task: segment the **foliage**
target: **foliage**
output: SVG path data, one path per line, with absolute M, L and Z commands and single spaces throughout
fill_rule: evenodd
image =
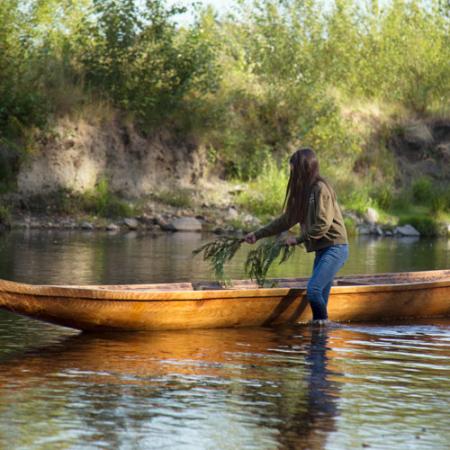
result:
M 212 8 L 201 9 L 192 24 L 181 26 L 175 22 L 184 8 L 168 6 L 163 0 L 1 0 L 0 8 L 0 145 L 25 153 L 27 132 L 51 127 L 55 116 L 72 113 L 82 105 L 102 101 L 138 123 L 142 132 L 150 133 L 158 128 L 165 128 L 182 139 L 190 134 L 209 151 L 213 163 L 224 177 L 248 181 L 251 188 L 238 199 L 244 207 L 260 216 L 277 214 L 282 204 L 286 178 L 283 165 L 288 153 L 300 145 L 313 146 L 317 152 L 325 174 L 347 188 L 339 191 L 342 204 L 359 212 L 371 205 L 386 209 L 396 205 L 391 188 L 398 173 L 385 152 L 374 150 L 366 129 L 363 133 L 348 110 L 357 103 L 384 104 L 409 116 L 421 118 L 434 113 L 448 115 L 448 99 L 450 95 L 450 16 L 447 3 L 440 0 L 387 0 L 381 9 L 378 1 L 335 0 L 324 5 L 322 0 L 260 0 L 236 3 L 243 6 L 234 16 L 218 18 Z M 447 197 L 419 180 L 413 188 L 415 201 L 428 202 L 435 214 L 449 209 Z M 100 184 L 96 194 L 88 195 L 93 210 L 106 214 L 122 208 Z M 368 176 L 363 184 L 349 183 L 355 163 L 365 158 Z M 1 169 L 9 186 L 14 186 L 13 175 L 20 166 L 20 162 Z M 282 162 L 279 170 L 274 161 Z
M 354 236 L 358 234 L 357 229 L 357 224 L 356 220 L 350 217 L 346 216 L 344 216 L 344 222 L 348 236 Z
M 358 190 L 351 190 L 344 192 L 341 196 L 341 202 L 345 207 L 347 209 L 354 211 L 359 214 L 362 215 L 366 213 L 368 207 L 374 207 L 374 202 L 367 188 L 361 188 Z
M 173 187 L 175 188 L 169 189 L 164 189 L 154 194 L 157 199 L 162 202 L 171 206 L 175 207 L 179 207 L 186 208 L 191 207 L 193 202 L 192 199 L 193 192 L 188 189 Z
M 377 205 L 379 207 L 384 210 L 388 210 L 393 206 L 394 198 L 393 187 L 388 185 L 381 185 L 374 190 L 372 194 L 374 201 Z
M 289 176 L 288 169 L 288 161 L 280 169 L 274 161 L 269 161 L 263 164 L 259 175 L 252 181 L 248 185 L 239 195 L 236 202 L 253 214 L 264 219 L 270 216 L 275 216 L 280 214 L 284 199 Z
M 193 251 L 194 256 L 200 253 L 203 253 L 203 260 L 209 262 L 217 280 L 224 282 L 226 282 L 226 279 L 224 269 L 224 265 L 231 260 L 239 249 L 243 241 L 239 238 L 226 236 L 223 236 L 198 248 Z
M 280 257 L 280 264 L 286 261 L 295 252 L 295 246 L 291 246 L 278 239 L 265 239 L 255 250 L 251 250 L 248 254 L 245 266 L 245 270 L 252 280 L 256 280 L 259 286 L 264 286 L 267 273 L 270 267 L 275 260 Z
M 103 179 L 98 184 L 95 189 L 86 193 L 82 194 L 63 189 L 47 194 L 37 194 L 24 200 L 24 208 L 29 211 L 40 213 L 44 211 L 50 214 L 72 215 L 75 214 L 91 214 L 103 217 L 128 217 L 134 215 L 134 208 L 114 194 L 110 192 L 107 181 Z
M 213 84 L 214 70 L 211 69 L 212 61 L 212 50 L 202 39 L 202 31 L 195 25 L 187 30 L 179 31 L 171 19 L 175 15 L 185 11 L 181 8 L 175 7 L 166 9 L 162 1 L 158 0 L 147 1 L 141 7 L 135 0 L 94 0 L 94 13 L 85 18 L 78 42 L 81 64 L 84 70 L 85 80 L 89 88 L 100 91 L 122 109 L 133 112 L 146 130 L 165 121 L 182 103 L 187 93 L 194 92 L 201 94 L 208 91 Z
M 414 182 L 412 186 L 413 199 L 420 203 L 425 204 L 429 204 L 430 201 L 433 194 L 433 185 L 430 179 L 425 177 L 421 177 Z
M 259 286 L 264 286 L 269 268 L 276 259 L 280 257 L 280 264 L 286 261 L 295 252 L 295 247 L 287 245 L 282 241 L 278 239 L 265 239 L 256 249 L 249 251 L 245 264 L 245 270 L 252 280 L 256 280 Z M 241 246 L 243 239 L 234 237 L 224 236 L 205 244 L 193 251 L 194 255 L 203 253 L 203 260 L 209 262 L 217 280 L 227 283 L 224 271 L 224 265 L 232 259 Z
M 433 193 L 431 199 L 431 203 L 430 208 L 431 212 L 435 215 L 446 212 L 450 212 L 450 194 L 448 186 L 449 185 L 444 183 L 443 185 L 439 185 L 434 187 Z
M 81 209 L 86 212 L 98 215 L 102 217 L 125 217 L 133 215 L 134 209 L 123 200 L 119 198 L 111 192 L 108 182 L 106 178 L 101 178 L 97 184 L 94 190 L 80 196 Z
M 450 209 L 450 196 L 448 192 L 448 186 L 440 186 L 433 183 L 430 178 L 425 177 L 421 177 L 412 184 L 412 191 L 413 199 L 419 203 L 430 207 L 431 213 L 436 214 Z

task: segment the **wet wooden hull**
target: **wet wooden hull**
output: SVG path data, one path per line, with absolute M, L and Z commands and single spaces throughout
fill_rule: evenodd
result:
M 190 283 L 155 285 L 107 286 L 39 286 L 0 280 L 0 308 L 40 320 L 81 330 L 151 330 L 267 326 L 306 322 L 312 318 L 306 295 L 306 279 L 279 279 L 277 288 L 258 288 L 248 281 L 235 282 L 232 288 L 222 289 L 211 284 L 200 284 L 194 285 Z M 343 322 L 380 321 L 429 317 L 450 317 L 450 270 L 438 271 L 344 277 L 338 279 L 330 294 L 328 309 L 330 320 Z

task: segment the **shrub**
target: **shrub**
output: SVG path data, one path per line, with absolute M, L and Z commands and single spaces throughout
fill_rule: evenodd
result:
M 442 212 L 443 212 L 449 208 L 448 203 L 448 198 L 446 198 L 445 193 L 446 192 L 437 192 L 436 194 L 432 196 L 430 209 L 433 214 L 436 215 Z
M 185 12 L 184 8 L 175 7 L 165 8 L 162 1 L 158 0 L 139 3 L 133 0 L 94 0 L 95 14 L 84 18 L 84 25 L 81 30 L 78 41 L 78 55 L 83 68 L 88 86 L 108 97 L 121 109 L 132 112 L 143 128 L 148 130 L 164 122 L 174 114 L 189 94 L 195 93 L 197 98 L 215 87 L 215 74 L 212 48 L 203 37 L 201 28 L 194 24 L 188 30 L 178 31 L 173 19 L 174 15 Z
M 361 188 L 357 189 L 353 189 L 346 192 L 341 192 L 340 197 L 343 206 L 348 210 L 356 212 L 358 214 L 362 215 L 366 213 L 368 207 L 371 207 L 375 204 L 369 193 L 367 189 Z
M 372 194 L 375 202 L 381 209 L 386 210 L 390 209 L 394 203 L 394 199 L 393 188 L 390 186 L 383 185 L 374 190 Z
M 110 191 L 109 184 L 106 178 L 101 178 L 97 184 L 94 190 L 85 194 L 79 195 L 80 209 L 86 212 L 95 214 L 104 217 L 126 217 L 134 214 L 134 208 L 125 201 L 118 197 Z
M 444 185 L 433 184 L 429 178 L 423 177 L 413 183 L 412 190 L 413 198 L 419 203 L 429 207 L 432 214 L 436 215 L 450 209 L 450 196 L 448 188 Z
M 433 185 L 430 179 L 425 177 L 421 177 L 413 183 L 412 188 L 413 198 L 420 203 L 425 204 L 429 204 L 434 195 L 434 190 Z
M 272 160 L 270 160 L 261 167 L 260 175 L 254 180 L 248 183 L 247 187 L 244 191 L 240 193 L 237 199 L 237 203 L 253 214 L 265 220 L 269 216 L 275 216 L 281 214 L 288 180 L 288 169 L 287 164 L 281 168 Z

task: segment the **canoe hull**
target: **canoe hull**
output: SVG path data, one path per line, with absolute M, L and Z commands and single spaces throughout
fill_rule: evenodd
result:
M 16 313 L 55 324 L 82 330 L 98 331 L 105 330 L 158 330 L 265 326 L 295 323 L 301 320 L 309 320 L 310 314 L 308 304 L 304 295 L 298 293 L 294 295 L 266 297 L 250 297 L 226 299 L 155 301 L 116 301 L 75 298 L 68 299 L 63 297 L 46 297 L 44 301 L 34 299 L 30 296 L 8 294 L 2 298 L 7 298 L 9 306 L 3 308 Z
M 53 286 L 36 286 L 14 283 L 0 280 L 0 308 L 40 320 L 81 330 L 98 331 L 105 330 L 125 330 L 130 331 L 238 327 L 273 326 L 306 322 L 311 319 L 311 311 L 307 301 L 305 288 L 277 288 L 230 290 L 215 290 L 197 291 L 193 290 L 157 292 L 153 290 L 128 287 L 122 290 L 116 290 Z M 332 288 L 328 306 L 329 320 L 343 322 L 367 322 L 434 317 L 450 317 L 450 278 L 436 281 L 412 282 L 400 284 L 384 284 L 357 286 L 336 286 Z

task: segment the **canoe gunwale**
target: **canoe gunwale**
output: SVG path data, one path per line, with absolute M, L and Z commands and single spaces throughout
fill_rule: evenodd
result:
M 239 289 L 205 290 L 152 290 L 136 290 L 130 289 L 126 290 L 98 288 L 94 289 L 85 287 L 49 285 L 34 285 L 0 280 L 0 297 L 2 292 L 7 294 L 59 298 L 72 298 L 88 300 L 103 300 L 135 302 L 188 301 L 212 300 L 216 299 L 229 300 L 253 297 L 253 298 L 280 297 L 288 295 L 305 293 L 306 287 L 300 287 L 249 288 Z M 356 293 L 406 291 L 434 288 L 444 288 L 450 286 L 450 277 L 442 280 L 364 285 L 338 286 L 332 286 L 332 294 L 345 294 Z

